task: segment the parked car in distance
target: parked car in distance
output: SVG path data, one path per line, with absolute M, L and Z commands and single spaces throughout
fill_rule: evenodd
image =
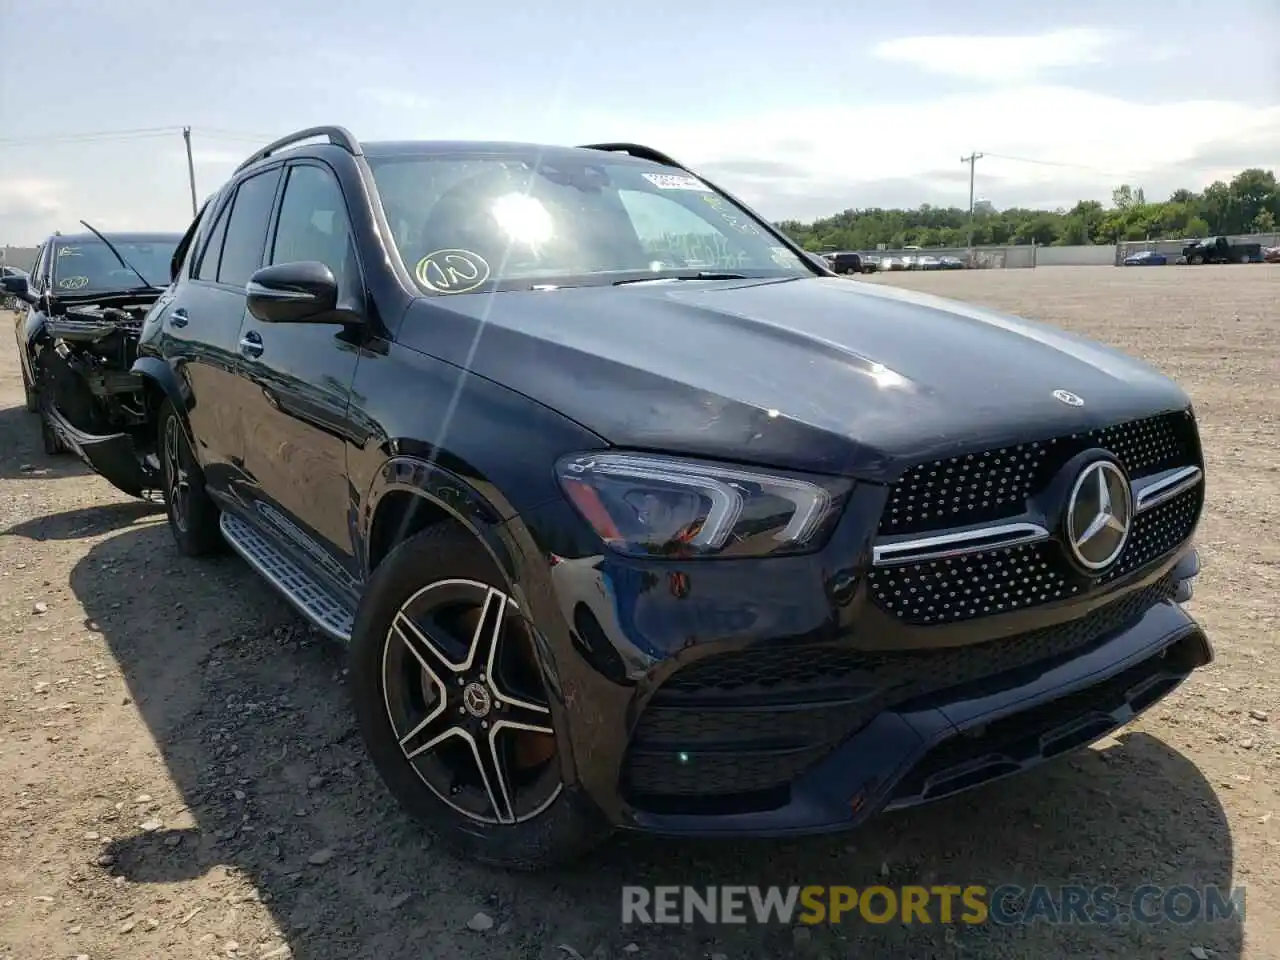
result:
M 29 276 L 26 270 L 10 265 L 0 263 L 0 281 L 8 277 L 20 278 L 24 280 Z M 17 310 L 21 302 L 18 298 L 0 288 L 0 309 Z
M 1166 265 L 1169 259 L 1163 254 L 1156 251 L 1147 250 L 1134 253 L 1123 258 L 1123 266 L 1145 266 Z
M 966 265 L 965 261 L 952 255 L 945 255 L 938 258 L 941 269 L 947 270 L 958 269 L 965 269 Z
M 1263 252 L 1263 261 L 1267 263 L 1280 263 L 1280 246 L 1271 247 L 1265 248 Z
M 45 453 L 72 452 L 121 490 L 135 496 L 158 489 L 158 463 L 154 455 L 154 427 L 145 408 L 144 381 L 130 372 L 144 315 L 168 284 L 172 255 L 182 234 L 175 233 L 85 233 L 51 235 L 40 247 L 30 276 L 0 278 L 4 290 L 23 303 L 14 328 L 28 412 L 39 413 Z
M 658 150 L 624 142 L 575 147 L 461 142 L 361 142 L 342 127 L 305 129 L 253 153 L 215 194 L 179 243 L 169 289 L 147 315 L 133 372 L 147 381 L 170 530 L 181 553 L 207 555 L 225 541 L 324 633 L 348 646 L 353 712 L 376 769 L 397 799 L 453 848 L 481 861 L 532 870 L 579 854 L 617 828 L 671 835 L 780 835 L 848 828 L 880 812 L 940 799 L 1079 748 L 1131 720 L 1213 657 L 1207 637 L 1182 608 L 1199 567 L 1193 539 L 1205 491 L 1198 428 L 1186 393 L 1151 366 L 1100 345 L 976 307 L 829 276 L 767 220 Z
M 929 255 L 920 255 L 915 258 L 914 265 L 914 269 L 923 270 L 934 270 L 941 269 L 942 265 L 939 258 Z
M 861 255 L 855 252 L 845 251 L 834 253 L 830 255 L 831 268 L 835 273 L 843 275 L 863 273 L 863 261 Z
M 1224 235 L 1201 240 L 1197 240 L 1185 246 L 1182 252 L 1188 264 L 1223 263 L 1245 263 L 1262 261 L 1262 245 L 1257 242 L 1232 243 Z

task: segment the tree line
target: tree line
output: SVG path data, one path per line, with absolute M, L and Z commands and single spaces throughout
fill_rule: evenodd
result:
M 973 244 L 979 245 L 1039 244 L 1044 245 L 1114 244 L 1125 240 L 1174 239 L 1275 231 L 1280 220 L 1280 189 L 1274 172 L 1253 167 L 1238 173 L 1228 184 L 1218 180 L 1200 192 L 1180 188 L 1164 201 L 1148 202 L 1141 188 L 1125 184 L 1113 190 L 1111 207 L 1092 200 L 1079 202 L 1070 209 L 1049 210 L 1018 208 L 998 210 L 981 203 L 973 216 Z M 788 219 L 777 225 L 807 249 L 816 251 L 834 249 L 869 250 L 882 243 L 892 250 L 913 245 L 923 247 L 965 247 L 968 238 L 969 210 L 925 204 L 915 209 L 856 208 L 808 223 Z

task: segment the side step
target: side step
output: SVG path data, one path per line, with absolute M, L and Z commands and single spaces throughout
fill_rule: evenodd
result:
M 292 559 L 247 523 L 223 510 L 220 521 L 221 533 L 236 552 L 279 591 L 311 623 L 331 637 L 345 643 L 350 641 L 355 612 Z

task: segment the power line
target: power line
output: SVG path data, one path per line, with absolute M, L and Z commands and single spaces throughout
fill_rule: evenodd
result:
M 16 146 L 66 142 L 89 142 L 113 140 L 125 140 L 144 139 L 169 135 L 181 131 L 180 126 L 166 127 L 140 128 L 125 130 L 72 133 L 22 137 L 0 138 L 0 146 Z
M 193 130 L 201 136 L 216 140 L 234 140 L 258 143 L 267 143 L 277 138 L 269 135 L 211 127 L 175 126 L 127 129 L 108 131 L 92 131 L 17 137 L 0 138 L 0 146 L 19 146 L 67 143 L 126 141 L 155 138 L 179 134 L 186 130 Z
M 993 153 L 986 155 L 991 158 L 1034 165 L 1051 167 L 1083 170 L 1111 177 L 1121 178 L 1132 175 L 1140 171 L 1130 171 L 1126 173 L 1120 173 L 1082 164 L 1021 157 Z

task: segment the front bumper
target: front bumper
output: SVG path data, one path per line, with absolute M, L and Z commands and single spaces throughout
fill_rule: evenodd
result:
M 1085 654 L 1047 669 L 1036 666 L 944 692 L 884 711 L 791 784 L 786 804 L 769 810 L 708 815 L 658 814 L 635 810 L 626 826 L 661 834 L 770 836 L 821 832 L 854 827 L 881 811 L 910 807 L 946 797 L 1030 768 L 1108 735 L 1174 690 L 1195 669 L 1212 661 L 1213 651 L 1205 633 L 1170 599 L 1148 610 L 1138 621 Z
M 937 626 L 917 625 L 887 617 L 860 574 L 883 502 L 870 495 L 851 501 L 846 519 L 823 554 L 768 562 L 634 563 L 584 550 L 590 539 L 564 505 L 550 505 L 509 525 L 504 539 L 516 558 L 516 591 L 545 639 L 544 656 L 567 785 L 619 828 L 674 835 L 782 835 L 851 828 L 878 812 L 931 801 L 1022 770 L 1103 737 L 1175 689 L 1190 672 L 1213 659 L 1209 640 L 1182 608 L 1200 565 L 1190 541 L 1109 581 L 1103 589 L 1038 607 Z
M 159 489 L 159 476 L 157 470 L 143 462 L 136 450 L 133 438 L 125 432 L 103 435 L 89 434 L 77 428 L 52 405 L 45 405 L 43 414 L 52 430 L 61 442 L 87 465 L 122 492 L 134 496 L 142 496 L 147 490 Z

